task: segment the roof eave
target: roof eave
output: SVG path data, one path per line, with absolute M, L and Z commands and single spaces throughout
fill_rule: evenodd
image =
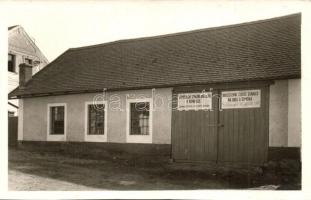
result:
M 145 89 L 158 88 L 169 88 L 174 87 L 191 86 L 198 85 L 219 84 L 228 84 L 240 82 L 260 82 L 264 81 L 272 83 L 274 80 L 295 79 L 301 78 L 301 75 L 290 75 L 292 76 L 280 77 L 263 78 L 259 79 L 239 80 L 219 82 L 204 82 L 196 83 L 198 82 L 193 83 L 175 84 L 166 84 L 150 86 L 130 87 L 111 88 L 107 88 L 106 92 L 107 91 L 117 91 Z M 95 93 L 102 92 L 103 88 L 99 89 L 84 90 L 66 91 L 61 91 L 44 93 L 40 93 L 18 94 L 14 94 L 15 92 L 18 93 L 18 91 L 12 91 L 9 95 L 9 99 L 34 98 L 32 97 L 36 97 L 55 96 L 64 95 L 74 94 L 91 93 Z M 16 88 L 16 90 L 21 90 L 18 88 Z

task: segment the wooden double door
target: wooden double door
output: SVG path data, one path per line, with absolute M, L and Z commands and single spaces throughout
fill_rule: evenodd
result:
M 268 148 L 268 135 L 269 91 L 269 86 L 259 86 L 250 88 L 217 88 L 210 91 L 212 95 L 211 104 L 209 109 L 194 109 L 182 110 L 177 106 L 180 102 L 178 95 L 185 94 L 189 94 L 200 91 L 198 88 L 183 88 L 175 89 L 173 93 L 172 128 L 172 156 L 175 161 L 224 163 L 261 164 L 266 161 Z M 240 94 L 250 94 L 255 92 L 257 104 L 256 106 L 245 103 L 242 106 L 230 101 L 237 99 L 229 95 Z

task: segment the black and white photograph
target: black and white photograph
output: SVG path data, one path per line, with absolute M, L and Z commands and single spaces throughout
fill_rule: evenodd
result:
M 181 192 L 202 192 L 200 198 L 216 199 L 216 196 L 204 196 L 207 192 L 232 191 L 250 193 L 249 199 L 260 199 L 260 192 L 270 192 L 273 199 L 290 198 L 304 199 L 302 180 L 310 176 L 302 173 L 308 153 L 305 146 L 302 124 L 308 124 L 308 119 L 303 119 L 303 104 L 302 97 L 308 90 L 308 61 L 304 62 L 303 57 L 307 57 L 304 44 L 309 38 L 303 30 L 311 30 L 308 14 L 309 1 L 235 1 L 107 1 L 0 1 L 1 37 L 1 61 L 5 86 L 2 117 L 6 132 L 1 131 L 6 143 L 4 148 L 7 155 L 5 159 L 8 193 L 42 191 L 56 192 L 63 191 L 108 192 L 113 191 L 142 193 L 151 192 L 146 198 L 156 198 L 152 194 L 169 191 L 177 195 Z M 290 192 L 280 197 L 281 191 Z M 23 198 L 38 198 L 30 195 Z M 229 194 L 224 198 L 234 198 Z M 193 199 L 197 197 L 184 196 Z

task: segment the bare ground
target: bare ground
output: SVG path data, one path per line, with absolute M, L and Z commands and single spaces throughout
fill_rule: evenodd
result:
M 296 166 L 292 161 L 290 164 L 271 163 L 263 168 L 253 170 L 241 169 L 237 170 L 187 164 L 171 164 L 167 162 L 160 161 L 153 157 L 144 158 L 138 156 L 134 157 L 124 154 L 115 154 L 107 155 L 106 159 L 97 160 L 83 157 L 75 157 L 53 152 L 44 152 L 30 151 L 18 149 L 9 149 L 9 190 L 35 191 L 42 190 L 62 191 L 73 190 L 135 190 L 177 190 L 210 189 L 300 189 L 300 169 L 298 165 L 293 173 L 281 173 L 280 166 L 292 168 Z

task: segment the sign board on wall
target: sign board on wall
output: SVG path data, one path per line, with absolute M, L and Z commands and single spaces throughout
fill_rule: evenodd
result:
M 212 108 L 212 93 L 210 92 L 205 92 L 203 93 L 182 93 L 178 94 L 178 105 L 177 110 L 207 110 Z
M 259 90 L 243 90 L 239 91 L 225 91 L 221 93 L 221 95 L 222 109 L 226 109 L 243 108 L 258 108 L 260 107 L 261 97 L 261 91 Z

